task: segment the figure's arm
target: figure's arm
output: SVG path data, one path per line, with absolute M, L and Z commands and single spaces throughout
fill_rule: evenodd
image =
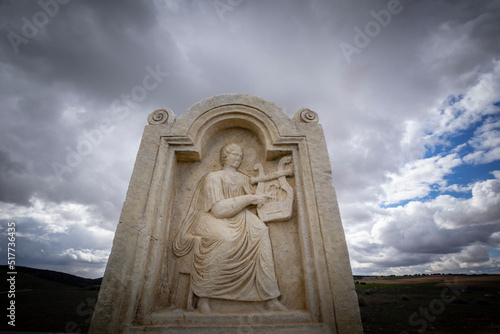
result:
M 221 200 L 216 203 L 212 206 L 211 211 L 212 215 L 217 218 L 228 218 L 234 216 L 246 207 L 250 205 L 261 205 L 265 203 L 271 196 L 265 195 L 244 195 L 233 198 Z

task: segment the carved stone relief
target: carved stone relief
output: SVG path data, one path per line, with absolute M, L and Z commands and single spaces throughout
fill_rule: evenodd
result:
M 206 313 L 227 313 L 242 308 L 250 312 L 286 311 L 287 307 L 282 304 L 281 300 L 293 309 L 305 308 L 302 289 L 303 275 L 299 249 L 283 252 L 282 247 L 289 242 L 298 244 L 298 231 L 292 219 L 293 208 L 292 167 L 284 168 L 285 163 L 292 165 L 291 155 L 265 162 L 262 144 L 255 134 L 245 128 L 224 130 L 210 139 L 210 147 L 202 160 L 196 163 L 183 163 L 178 169 L 177 179 L 179 185 L 176 195 L 174 216 L 185 218 L 171 233 L 172 254 L 170 261 L 176 261 L 178 269 L 173 273 L 170 296 L 166 297 L 167 303 L 161 303 L 161 307 L 178 312 L 184 310 Z M 241 160 L 236 162 L 236 167 L 222 163 L 224 148 L 232 148 L 242 154 Z M 212 210 L 213 203 L 239 207 L 227 217 L 214 217 Z M 286 278 L 280 283 L 276 277 L 286 277 L 296 275 L 293 279 Z M 264 165 L 275 172 L 265 174 Z M 282 265 L 276 267 L 274 255 Z M 206 295 L 209 303 L 199 297 Z M 283 265 L 288 263 L 285 275 Z M 281 284 L 284 288 L 284 295 L 280 290 Z M 202 246 L 208 243 L 214 243 L 207 247 Z M 219 292 L 216 287 L 222 287 Z
M 213 333 L 242 332 L 358 333 L 362 330 L 346 245 L 329 169 L 330 163 L 317 113 L 305 108 L 298 111 L 292 120 L 275 105 L 259 98 L 241 94 L 227 94 L 213 97 L 196 104 L 177 120 L 169 109 L 158 109 L 149 116 L 139 151 L 91 326 L 90 333 L 182 333 L 186 332 Z

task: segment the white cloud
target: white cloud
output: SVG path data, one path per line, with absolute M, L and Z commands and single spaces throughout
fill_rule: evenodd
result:
M 378 183 L 382 193 L 373 185 L 370 193 L 379 194 L 378 201 L 372 198 L 350 196 L 351 202 L 341 208 L 347 232 L 354 272 L 369 273 L 371 269 L 378 273 L 411 273 L 445 269 L 442 265 L 431 266 L 448 258 L 464 262 L 460 272 L 466 272 L 466 257 L 457 255 L 468 247 L 498 246 L 498 241 L 494 237 L 500 228 L 500 172 L 493 170 L 494 179 L 477 180 L 469 184 L 450 184 L 455 168 L 467 163 L 481 164 L 496 161 L 500 150 L 497 115 L 499 108 L 493 104 L 500 100 L 499 91 L 500 73 L 498 60 L 492 64 L 491 70 L 479 75 L 466 86 L 463 94 L 458 90 L 453 95 L 463 95 L 461 100 L 449 99 L 428 107 L 427 117 L 409 118 L 402 122 L 399 150 L 394 151 L 390 161 L 400 163 L 399 168 L 386 169 L 386 181 Z M 480 121 L 484 121 L 469 142 L 452 145 L 450 139 Z M 448 150 L 427 158 L 421 158 L 425 153 L 433 150 L 439 145 Z M 378 204 L 393 205 L 403 201 L 409 201 L 407 205 L 390 208 L 377 208 Z M 497 261 L 485 259 L 484 269 L 491 271 Z M 450 191 L 464 194 L 459 197 L 442 194 Z M 455 48 L 460 48 L 461 38 L 457 37 Z M 433 191 L 441 196 L 428 198 Z M 477 265 L 471 265 L 472 270 L 478 270 Z M 463 154 L 472 148 L 472 154 Z M 470 192 L 470 198 L 462 197 Z M 379 171 L 376 164 L 372 170 Z
M 2 220 L 16 222 L 16 265 L 32 266 L 40 268 L 57 270 L 63 267 L 65 272 L 95 277 L 102 276 L 107 259 L 110 251 L 114 233 L 105 228 L 104 219 L 96 207 L 70 202 L 56 203 L 33 197 L 30 202 L 30 206 L 25 207 L 13 204 L 0 203 L 0 209 L 2 213 Z M 73 261 L 81 262 L 79 265 L 69 265 Z
M 34 220 L 40 223 L 45 233 L 50 234 L 68 234 L 70 229 L 76 226 L 80 228 L 87 228 L 102 225 L 104 219 L 99 212 L 95 212 L 95 207 L 72 202 L 54 203 L 34 196 L 30 201 L 30 205 L 26 207 L 21 206 L 10 203 L 0 203 L 0 208 L 2 209 L 4 219 L 13 220 L 27 219 Z M 103 230 L 98 233 L 111 234 L 111 231 Z
M 483 164 L 495 161 L 500 160 L 500 118 L 496 119 L 487 119 L 484 124 L 476 130 L 474 136 L 469 143 L 475 150 L 474 152 L 467 155 L 463 158 L 464 162 L 475 164 Z
M 98 274 L 104 266 L 94 262 L 104 257 L 111 244 L 147 115 L 154 109 L 167 106 L 179 116 L 194 103 L 215 94 L 241 92 L 272 100 L 290 115 L 303 106 L 319 112 L 333 165 L 333 176 L 354 266 L 368 272 L 401 272 L 423 269 L 440 255 L 456 253 L 475 242 L 498 246 L 495 223 L 497 196 L 494 180 L 477 180 L 469 184 L 449 184 L 455 168 L 466 162 L 470 167 L 499 160 L 495 101 L 499 101 L 500 2 L 489 1 L 404 2 L 404 10 L 348 64 L 339 47 L 340 41 L 353 41 L 355 26 L 363 27 L 373 10 L 378 11 L 388 4 L 386 0 L 366 2 L 245 1 L 220 18 L 211 1 L 167 2 L 72 2 L 45 26 L 43 34 L 19 46 L 20 52 L 15 56 L 7 39 L 0 40 L 2 49 L 0 71 L 5 79 L 0 84 L 2 119 L 0 126 L 0 207 L 7 218 L 18 219 L 27 263 L 68 271 Z M 50 163 L 65 161 L 68 146 L 75 148 L 83 134 L 109 115 L 116 127 L 73 171 L 57 182 Z M 111 103 L 141 83 L 145 67 L 158 64 L 171 75 L 141 103 L 134 106 L 126 120 L 117 122 L 110 109 Z M 15 3 L 2 6 L 0 31 L 5 37 L 9 30 L 21 32 L 22 16 L 30 17 L 40 8 L 34 1 L 30 6 Z M 479 121 L 485 121 L 470 142 L 453 147 L 449 138 Z M 433 191 L 471 192 L 471 199 L 446 196 L 422 201 Z M 379 206 L 384 200 L 386 205 L 413 200 L 404 207 L 386 209 Z M 437 148 L 445 147 L 432 158 L 425 155 Z M 458 102 L 447 97 L 463 97 Z
M 450 135 L 454 135 L 471 127 L 474 123 L 479 122 L 482 118 L 499 113 L 499 107 L 493 104 L 500 101 L 500 61 L 494 61 L 491 71 L 480 74 L 470 87 L 466 87 L 465 91 L 455 91 L 453 99 L 442 102 L 442 98 L 429 107 L 426 118 L 414 119 L 410 118 L 403 123 L 405 131 L 401 141 L 401 149 L 407 158 L 414 159 L 423 156 L 427 148 L 432 150 L 437 145 L 450 145 L 446 137 Z M 472 154 L 467 159 L 467 163 L 475 160 L 489 162 L 498 157 L 496 138 L 498 140 L 498 133 L 494 133 L 494 129 L 489 128 L 484 130 L 479 129 L 477 135 L 486 137 L 473 140 L 470 144 L 479 149 L 480 144 L 483 140 L 488 139 L 488 147 Z M 497 126 L 490 125 L 490 127 L 497 128 Z M 494 120 L 489 121 L 496 124 Z M 462 96 L 460 100 L 458 94 Z
M 77 261 L 81 262 L 98 263 L 102 264 L 106 263 L 109 256 L 110 252 L 109 250 L 104 250 L 82 249 L 78 249 L 70 248 L 63 251 L 60 255 L 63 256 L 68 256 Z
M 463 272 L 464 270 L 470 273 L 484 273 L 496 272 L 500 266 L 500 258 L 490 258 L 488 248 L 482 245 L 475 244 L 464 248 L 463 250 L 458 253 L 440 256 L 439 260 L 436 261 L 430 265 L 430 269 L 435 272 Z
M 495 232 L 490 236 L 489 243 L 490 246 L 498 250 L 500 250 L 500 232 Z
M 401 224 L 410 225 L 418 224 L 419 221 L 427 221 L 432 224 L 434 223 L 441 228 L 455 228 L 460 226 L 469 225 L 500 223 L 500 180 L 497 176 L 496 178 L 477 182 L 472 185 L 472 198 L 459 198 L 448 195 L 441 195 L 433 199 L 422 202 L 415 200 L 403 206 L 386 209 L 386 215 L 378 222 L 393 221 L 397 221 Z
M 467 272 L 467 258 L 463 256 L 463 249 L 475 245 L 467 253 L 485 246 L 498 247 L 500 226 L 500 170 L 492 173 L 496 178 L 476 182 L 471 185 L 472 198 L 458 198 L 448 195 L 442 195 L 426 201 L 414 200 L 403 206 L 375 209 L 365 206 L 366 214 L 372 216 L 372 224 L 367 218 L 361 228 L 353 227 L 347 229 L 353 269 L 356 273 L 363 273 L 370 268 L 380 274 L 400 273 L 405 274 L 437 270 L 453 270 L 451 265 L 433 264 L 448 261 L 464 262 L 461 268 L 456 267 L 454 272 Z M 488 269 L 488 264 L 483 263 L 484 270 Z M 491 266 L 498 262 L 492 259 Z M 477 269 L 475 264 L 468 267 Z M 484 228 L 477 228 L 480 224 Z
M 446 186 L 445 176 L 451 173 L 453 168 L 463 163 L 456 153 L 445 156 L 436 156 L 425 159 L 421 159 L 409 162 L 402 167 L 398 173 L 388 173 L 389 182 L 382 185 L 385 193 L 384 204 L 390 204 L 397 203 L 401 201 L 426 197 L 436 186 L 441 188 Z

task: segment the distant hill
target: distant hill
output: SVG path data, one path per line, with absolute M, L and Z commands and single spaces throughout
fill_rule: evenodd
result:
M 15 297 L 2 298 L 4 302 L 2 307 L 6 307 L 5 302 L 15 300 L 15 328 L 16 332 L 59 333 L 84 333 L 88 332 L 91 316 L 97 300 L 101 279 L 89 279 L 55 271 L 16 266 L 15 284 L 13 288 L 7 279 L 0 280 L 0 295 L 7 296 L 8 291 L 15 289 Z M 7 277 L 8 267 L 3 265 L 0 269 L 0 276 Z M 7 324 L 5 322 L 0 325 L 0 333 L 6 328 Z
M 35 277 L 46 280 L 82 288 L 92 286 L 100 285 L 102 281 L 102 278 L 93 279 L 85 278 L 65 273 L 49 270 L 39 269 L 20 266 L 16 266 L 16 272 L 29 274 Z M 9 271 L 7 265 L 0 265 L 0 270 L 8 272 Z

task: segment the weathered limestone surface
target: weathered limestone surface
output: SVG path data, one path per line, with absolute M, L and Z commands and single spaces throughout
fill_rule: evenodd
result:
M 139 150 L 91 325 L 90 333 L 269 333 L 361 333 L 362 329 L 346 244 L 331 175 L 331 168 L 323 132 L 316 113 L 308 109 L 300 109 L 292 120 L 274 104 L 256 97 L 242 94 L 228 94 L 213 97 L 197 103 L 178 119 L 167 109 L 156 110 L 149 116 Z

